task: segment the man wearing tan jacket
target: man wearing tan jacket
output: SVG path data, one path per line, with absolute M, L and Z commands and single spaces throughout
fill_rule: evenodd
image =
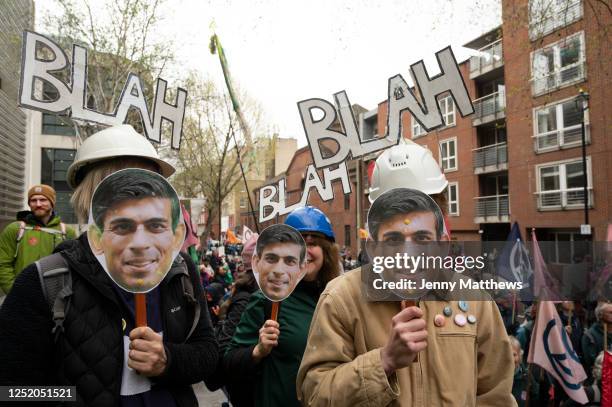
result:
M 320 298 L 311 324 L 307 345 L 297 377 L 298 396 L 304 405 L 311 406 L 504 406 L 516 406 L 511 393 L 514 368 L 511 349 L 498 308 L 493 301 L 420 301 L 417 306 L 409 306 L 402 310 L 399 302 L 368 302 L 362 295 L 361 269 L 356 269 L 330 282 Z M 382 194 L 372 205 L 368 218 L 370 234 L 374 240 L 384 242 L 424 242 L 444 239 L 443 216 L 438 206 L 424 193 L 409 189 L 395 189 Z

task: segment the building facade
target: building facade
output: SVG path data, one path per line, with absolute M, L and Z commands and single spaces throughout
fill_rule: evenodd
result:
M 430 149 L 448 178 L 449 216 L 453 238 L 460 240 L 505 240 L 514 221 L 520 224 L 524 238 L 535 227 L 539 239 L 557 242 L 572 242 L 570 252 L 550 254 L 559 262 L 568 262 L 583 249 L 579 242 L 585 240 L 605 240 L 608 224 L 612 222 L 611 179 L 612 144 L 609 139 L 611 115 L 605 103 L 610 97 L 612 81 L 611 47 L 604 28 L 611 24 L 611 16 L 600 3 L 583 0 L 552 1 L 526 0 L 520 2 L 503 1 L 503 25 L 464 45 L 477 51 L 475 56 L 460 64 L 460 70 L 474 106 L 475 114 L 461 119 L 449 95 L 441 95 L 438 100 L 446 126 L 427 134 L 407 111 L 402 119 L 403 136 Z M 585 128 L 588 217 L 586 221 L 582 150 L 582 122 Z M 377 133 L 384 134 L 388 107 L 384 101 L 378 108 Z M 591 225 L 591 233 L 580 229 L 583 224 Z M 374 132 L 374 126 L 365 124 L 364 129 Z
M 585 247 L 581 241 L 605 241 L 608 226 L 612 221 L 612 143 L 609 137 L 612 115 L 606 103 L 612 95 L 612 50 L 607 32 L 612 22 L 612 16 L 602 3 L 590 0 L 503 0 L 502 25 L 465 44 L 476 55 L 458 65 L 475 109 L 474 115 L 462 118 L 448 94 L 439 95 L 438 101 L 446 126 L 427 133 L 406 111 L 402 117 L 402 136 L 428 148 L 439 163 L 449 182 L 447 191 L 449 220 L 453 239 L 464 241 L 474 240 L 505 241 L 514 222 L 519 223 L 523 237 L 530 240 L 530 231 L 535 228 L 538 239 L 559 243 L 569 242 L 570 251 L 553 244 L 546 255 L 551 262 L 569 263 L 584 254 Z M 364 227 L 368 208 L 368 171 L 376 154 L 349 163 L 352 193 L 343 197 L 339 182 L 334 184 L 335 200 L 323 203 L 315 190 L 310 192 L 308 203 L 320 207 L 331 218 L 339 245 L 350 247 L 354 254 L 358 249 L 358 229 Z M 297 151 L 286 173 L 288 206 L 301 198 L 305 168 L 311 163 L 310 151 L 306 147 Z M 360 118 L 360 131 L 363 141 L 386 134 L 387 105 L 385 100 L 374 110 L 355 112 Z M 584 163 L 586 167 L 588 222 L 585 218 Z M 582 160 L 582 131 L 584 122 L 586 161 Z
M 7 0 L 2 3 L 2 13 L 0 13 L 0 151 L 2 152 L 0 162 L 0 227 L 2 228 L 15 219 L 18 211 L 26 208 L 27 188 L 29 184 L 26 180 L 27 156 L 27 136 L 30 124 L 30 112 L 18 108 L 20 73 L 21 57 L 22 32 L 27 29 L 33 29 L 35 12 L 33 0 Z

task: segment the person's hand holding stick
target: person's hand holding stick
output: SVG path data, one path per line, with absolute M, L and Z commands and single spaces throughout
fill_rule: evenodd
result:
M 258 362 L 270 354 L 274 347 L 278 346 L 278 339 L 280 334 L 278 322 L 271 320 L 267 320 L 262 327 L 259 332 L 259 341 L 253 350 L 252 355 L 253 359 Z
M 412 362 L 416 360 L 418 353 L 427 347 L 427 336 L 426 323 L 423 318 L 423 311 L 419 308 L 415 306 L 409 306 L 401 311 L 393 317 L 391 330 L 387 344 L 381 350 L 381 357 L 383 369 L 388 376 L 392 375 L 396 370 L 409 366 Z

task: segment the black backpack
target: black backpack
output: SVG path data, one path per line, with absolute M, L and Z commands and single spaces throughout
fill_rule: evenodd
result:
M 72 295 L 72 276 L 67 263 L 63 256 L 59 253 L 54 253 L 35 262 L 41 284 L 42 291 L 46 301 L 52 314 L 54 325 L 52 332 L 55 336 L 55 341 L 63 331 L 64 319 L 68 312 L 70 305 L 70 299 Z M 201 310 L 199 303 L 195 297 L 193 285 L 191 279 L 186 275 L 182 275 L 181 279 L 184 295 L 196 304 L 194 322 L 186 338 L 189 338 L 195 329 L 199 320 Z M 182 261 L 182 266 L 186 267 Z

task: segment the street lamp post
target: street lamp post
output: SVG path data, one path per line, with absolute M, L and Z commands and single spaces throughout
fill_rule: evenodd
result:
M 588 181 L 587 173 L 586 150 L 586 143 L 585 120 L 585 113 L 588 109 L 589 93 L 581 89 L 580 88 L 579 94 L 576 99 L 576 104 L 578 109 L 581 110 L 581 131 L 582 153 L 583 188 L 584 200 L 584 224 L 589 225 Z

